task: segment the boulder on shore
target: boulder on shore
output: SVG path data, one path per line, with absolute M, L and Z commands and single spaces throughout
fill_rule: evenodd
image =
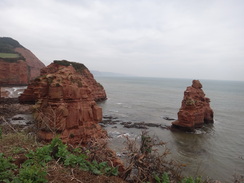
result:
M 205 98 L 205 94 L 202 89 L 202 85 L 199 80 L 193 80 L 192 85 L 192 86 L 187 87 L 186 91 L 184 93 L 184 98 L 183 98 L 181 107 L 178 113 L 178 120 L 172 122 L 172 127 L 175 127 L 188 130 L 192 130 L 195 128 L 201 127 L 204 123 L 212 123 L 214 122 L 213 117 L 213 111 L 210 106 L 210 99 L 206 97 Z

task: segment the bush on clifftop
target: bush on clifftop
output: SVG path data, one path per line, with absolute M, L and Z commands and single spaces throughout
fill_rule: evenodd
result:
M 57 64 L 61 65 L 66 66 L 72 65 L 78 73 L 82 74 L 83 70 L 88 68 L 84 65 L 85 64 L 75 62 L 71 62 L 66 60 L 54 60 L 54 63 Z

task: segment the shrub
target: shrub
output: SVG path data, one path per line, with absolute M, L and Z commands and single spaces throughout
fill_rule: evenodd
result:
M 170 152 L 166 147 L 164 142 L 161 141 L 154 137 L 149 136 L 147 131 L 143 131 L 141 135 L 140 142 L 131 140 L 127 138 L 127 148 L 129 156 L 128 159 L 129 166 L 123 174 L 122 177 L 126 180 L 130 180 L 134 182 L 154 182 L 163 183 L 175 181 L 178 182 L 181 177 L 181 165 L 166 157 Z M 160 147 L 164 150 L 160 154 L 159 151 L 156 147 Z
M 57 64 L 61 65 L 66 66 L 72 65 L 77 72 L 81 74 L 82 74 L 84 69 L 88 69 L 87 68 L 84 64 L 75 62 L 71 62 L 66 60 L 54 60 L 54 63 Z

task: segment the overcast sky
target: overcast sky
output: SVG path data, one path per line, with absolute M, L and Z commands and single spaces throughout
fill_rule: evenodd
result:
M 0 36 L 12 37 L 17 40 L 24 46 L 29 49 L 46 65 L 50 64 L 53 60 L 62 59 L 84 63 L 90 70 L 94 70 L 121 73 L 138 76 L 177 78 L 234 80 L 244 80 L 244 0 L 0 0 Z

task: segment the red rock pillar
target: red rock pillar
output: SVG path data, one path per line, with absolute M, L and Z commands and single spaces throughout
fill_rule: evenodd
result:
M 186 91 L 184 93 L 184 98 L 183 98 L 181 107 L 178 113 L 178 120 L 172 122 L 172 126 L 174 127 L 178 127 L 188 129 L 193 129 L 199 127 L 200 127 L 205 123 L 213 123 L 213 111 L 210 107 L 210 99 L 205 97 L 205 95 L 202 89 L 202 85 L 199 80 L 193 80 L 192 85 L 192 86 L 187 87 Z

